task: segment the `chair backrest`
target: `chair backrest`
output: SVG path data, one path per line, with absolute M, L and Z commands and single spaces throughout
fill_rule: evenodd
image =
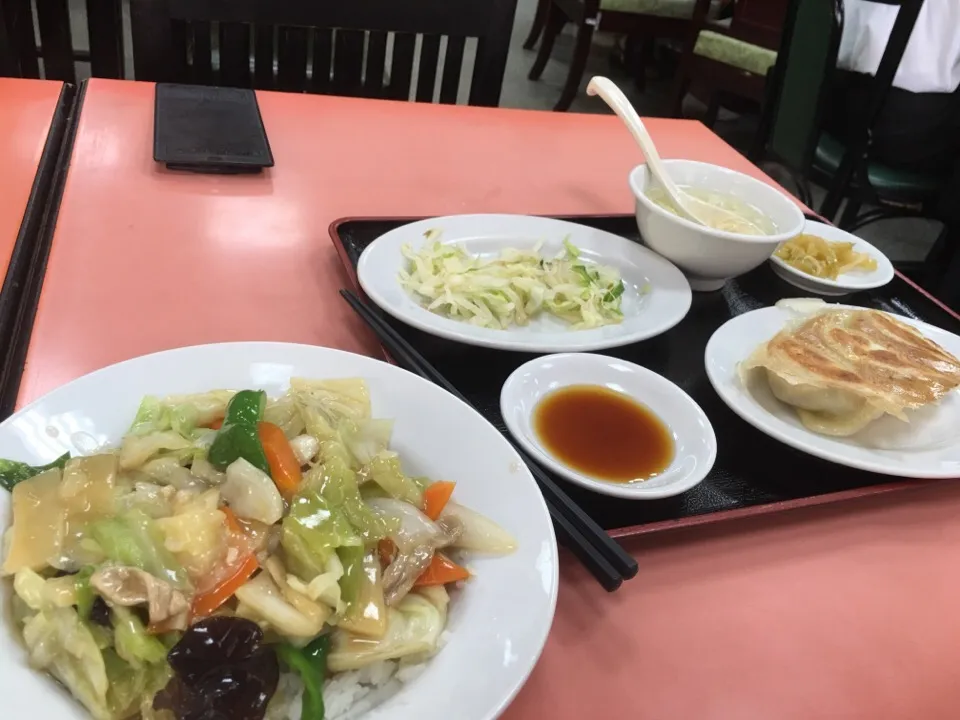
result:
M 768 152 L 795 170 L 806 173 L 819 137 L 823 105 L 835 71 L 843 20 L 842 0 L 793 0 L 797 7 L 785 29 L 783 46 L 774 70 L 770 108 L 772 119 L 769 136 Z M 888 94 L 924 0 L 860 0 L 868 2 L 901 6 L 870 89 L 868 103 L 861 108 L 850 137 L 844 138 L 850 151 L 857 157 L 864 156 L 869 145 L 870 131 Z
M 86 0 L 85 10 L 89 42 L 86 49 L 78 49 L 71 30 L 70 6 L 67 0 L 38 0 L 35 4 L 29 0 L 1 0 L 0 5 L 0 25 L 4 26 L 8 48 L 7 67 L 0 66 L 0 73 L 16 76 L 53 79 L 76 83 L 78 62 L 90 63 L 90 74 L 100 77 L 123 78 L 123 41 L 121 0 Z
M 818 139 L 825 98 L 835 70 L 843 21 L 842 0 L 793 0 L 784 25 L 783 42 L 771 75 L 771 92 L 765 112 L 768 116 L 770 126 L 766 152 L 769 157 L 804 175 L 811 163 Z
M 496 106 L 499 100 L 517 0 L 342 0 L 130 0 L 136 79 L 310 92 L 447 103 L 457 103 L 462 75 L 474 56 L 467 98 L 470 104 Z
M 766 155 L 785 164 L 791 170 L 806 176 L 821 133 L 822 111 L 835 67 L 843 21 L 842 0 L 793 0 L 796 5 L 788 17 L 781 49 L 773 74 L 759 132 L 766 140 Z M 821 213 L 830 220 L 835 214 L 855 175 L 860 183 L 866 184 L 866 163 L 871 130 L 886 99 L 923 4 L 924 0 L 860 0 L 866 2 L 899 6 L 897 16 L 878 68 L 870 85 L 869 98 L 852 123 L 849 137 L 843 138 L 846 148 L 820 209 Z
M 4 16 L 0 13 L 0 77 L 20 76 L 18 57 L 16 55 L 7 30 L 6 21 Z
M 728 34 L 750 43 L 774 50 L 779 48 L 784 24 L 787 16 L 789 0 L 736 0 L 730 27 Z

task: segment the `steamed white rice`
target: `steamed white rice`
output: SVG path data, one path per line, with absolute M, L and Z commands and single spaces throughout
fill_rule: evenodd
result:
M 325 720 L 353 720 L 362 716 L 391 697 L 401 689 L 402 685 L 413 680 L 421 674 L 433 657 L 411 662 L 405 660 L 395 661 L 391 660 L 378 662 L 357 670 L 336 674 L 324 684 Z M 291 673 L 283 673 L 280 678 L 276 692 L 269 706 L 267 720 L 300 720 L 303 687 L 298 675 Z M 441 649 L 446 642 L 449 631 L 443 631 L 438 644 Z

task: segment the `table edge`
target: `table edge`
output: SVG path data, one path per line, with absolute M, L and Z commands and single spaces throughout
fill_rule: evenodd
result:
M 10 339 L 0 358 L 0 420 L 6 419 L 15 409 L 47 258 L 63 193 L 64 183 L 76 133 L 80 106 L 86 85 L 85 80 L 78 89 L 69 83 L 63 83 L 38 166 L 37 171 L 0 295 L 0 337 L 7 335 Z

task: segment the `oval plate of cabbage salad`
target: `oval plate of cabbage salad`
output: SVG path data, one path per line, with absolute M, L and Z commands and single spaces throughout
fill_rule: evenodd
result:
M 558 581 L 556 541 L 544 501 L 530 473 L 506 440 L 476 412 L 438 387 L 381 361 L 324 348 L 276 343 L 231 343 L 178 349 L 130 360 L 77 379 L 21 410 L 0 425 L 0 529 L 3 533 L 0 608 L 6 630 L 0 638 L 0 688 L 8 717 L 176 720 L 222 717 L 237 720 L 440 719 L 491 720 L 507 706 L 537 661 L 552 622 Z
M 386 312 L 408 325 L 441 337 L 473 345 L 528 352 L 589 351 L 625 345 L 653 337 L 675 326 L 686 314 L 691 304 L 691 290 L 681 271 L 659 255 L 626 238 L 578 224 L 542 217 L 511 215 L 464 215 L 429 219 L 402 226 L 384 234 L 365 249 L 358 262 L 357 275 L 365 294 Z

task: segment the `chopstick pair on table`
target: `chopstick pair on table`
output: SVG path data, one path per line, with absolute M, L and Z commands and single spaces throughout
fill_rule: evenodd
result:
M 636 560 L 627 553 L 548 476 L 508 433 L 504 435 L 522 458 L 538 483 L 562 542 L 571 550 L 607 591 L 615 591 L 624 580 L 635 576 L 639 568 Z M 438 385 L 472 407 L 471 403 L 408 342 L 384 320 L 349 290 L 341 289 L 340 293 L 357 314 L 369 325 L 394 360 L 403 367 Z

